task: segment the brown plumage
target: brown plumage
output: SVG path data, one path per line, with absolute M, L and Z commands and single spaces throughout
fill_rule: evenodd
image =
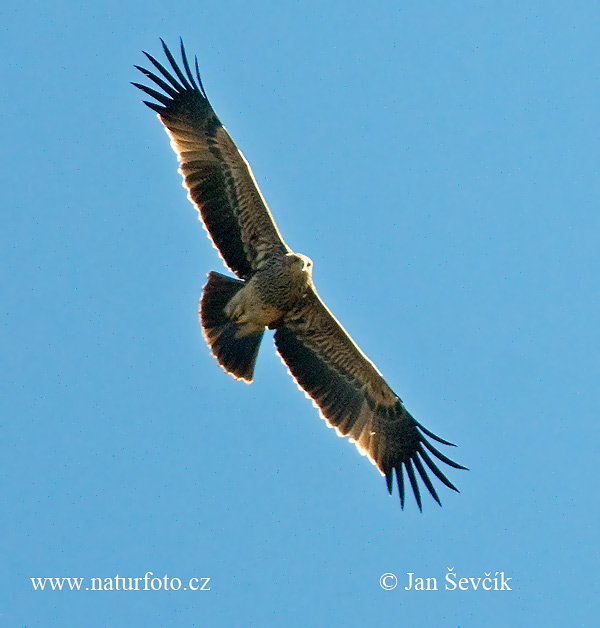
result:
M 163 41 L 163 48 L 172 70 L 168 70 L 152 56 L 145 54 L 159 74 L 135 66 L 162 91 L 137 83 L 133 84 L 158 102 L 143 101 L 157 112 L 171 139 L 189 195 L 210 237 L 227 265 L 240 279 L 233 278 L 211 271 L 200 302 L 200 318 L 205 338 L 220 365 L 236 378 L 251 382 L 258 349 L 266 328 L 275 329 L 274 338 L 277 350 L 297 383 L 311 398 L 328 424 L 355 443 L 360 452 L 367 455 L 385 477 L 390 494 L 395 472 L 402 508 L 405 500 L 404 468 L 420 510 L 422 505 L 417 473 L 438 504 L 439 497 L 427 473 L 427 468 L 447 487 L 457 490 L 428 454 L 457 469 L 465 469 L 437 450 L 424 436 L 446 445 L 451 445 L 422 426 L 412 417 L 373 364 L 361 351 L 320 299 L 312 283 L 312 262 L 306 257 L 292 252 L 280 235 L 248 165 L 211 108 L 201 81 L 196 60 L 194 77 L 181 42 L 182 70 Z

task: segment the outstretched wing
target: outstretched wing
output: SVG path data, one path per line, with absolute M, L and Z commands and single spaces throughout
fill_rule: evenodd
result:
M 432 459 L 431 455 L 454 468 L 465 469 L 442 454 L 424 436 L 446 445 L 453 445 L 438 437 L 419 424 L 405 408 L 401 400 L 389 387 L 375 366 L 362 352 L 326 307 L 315 292 L 311 292 L 305 300 L 302 309 L 289 315 L 277 329 L 274 337 L 277 349 L 298 384 L 314 401 L 324 419 L 342 436 L 349 436 L 361 453 L 366 454 L 386 478 L 388 490 L 391 495 L 393 476 L 395 471 L 402 508 L 405 500 L 404 468 L 407 474 L 419 508 L 423 508 L 415 469 L 434 499 L 441 505 L 438 495 L 427 473 L 426 467 L 444 484 L 453 490 L 458 491 Z
M 142 67 L 134 66 L 163 91 L 136 83 L 132 83 L 158 102 L 143 101 L 159 115 L 172 141 L 172 146 L 177 154 L 185 186 L 212 240 L 228 267 L 242 279 L 248 279 L 264 260 L 274 254 L 285 255 L 289 250 L 278 231 L 248 164 L 217 117 L 208 100 L 199 75 L 197 60 L 195 64 L 196 76 L 191 72 L 182 41 L 181 52 L 184 74 L 166 45 L 161 41 L 167 58 L 176 77 L 148 53 L 144 53 L 159 73 L 154 73 Z

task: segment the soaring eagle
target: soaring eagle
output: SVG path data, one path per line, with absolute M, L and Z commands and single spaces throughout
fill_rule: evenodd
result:
M 184 184 L 210 238 L 236 279 L 211 271 L 201 296 L 199 311 L 204 337 L 221 367 L 236 378 L 251 382 L 258 350 L 266 327 L 275 330 L 274 339 L 277 350 L 298 385 L 312 399 L 329 426 L 334 427 L 340 436 L 347 436 L 381 471 L 391 495 L 395 473 L 402 509 L 405 501 L 404 468 L 420 511 L 423 504 L 415 470 L 434 499 L 442 505 L 425 466 L 448 488 L 458 491 L 429 455 L 456 469 L 466 469 L 439 452 L 424 436 L 446 445 L 453 445 L 429 431 L 413 418 L 373 364 L 354 342 L 318 296 L 312 280 L 312 262 L 308 257 L 292 252 L 280 234 L 247 162 L 232 140 L 208 101 L 195 59 L 195 76 L 191 70 L 181 41 L 182 70 L 165 44 L 161 41 L 172 72 L 149 54 L 144 53 L 157 72 L 134 66 L 155 84 L 153 88 L 137 83 L 132 83 L 155 100 L 144 103 L 156 112 L 170 137 L 172 146 L 178 157 Z

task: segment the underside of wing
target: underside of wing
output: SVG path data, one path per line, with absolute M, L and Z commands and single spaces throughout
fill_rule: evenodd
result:
M 402 402 L 390 388 L 374 365 L 360 350 L 315 293 L 307 298 L 302 310 L 288 317 L 276 331 L 274 338 L 279 353 L 297 383 L 314 402 L 324 419 L 342 436 L 348 436 L 356 445 L 360 452 L 368 456 L 386 478 L 388 490 L 392 492 L 393 477 L 395 473 L 402 507 L 405 501 L 405 471 L 419 508 L 422 504 L 417 474 L 435 500 L 442 505 L 428 474 L 428 470 L 450 489 L 457 490 L 435 463 L 432 456 L 452 467 L 460 469 L 465 468 L 449 459 L 434 447 L 425 436 L 446 445 L 452 444 L 436 436 L 417 422 L 405 408 Z
M 155 84 L 152 88 L 138 83 L 132 83 L 156 101 L 143 101 L 158 114 L 172 141 L 172 145 L 178 157 L 185 186 L 212 240 L 228 267 L 242 279 L 248 278 L 261 264 L 263 260 L 273 254 L 285 254 L 289 251 L 278 231 L 248 164 L 217 117 L 206 96 L 199 74 L 197 60 L 195 64 L 196 76 L 191 70 L 181 41 L 182 70 L 163 41 L 163 48 L 172 70 L 168 70 L 153 57 L 144 52 L 158 73 L 152 72 L 139 66 L 134 66 Z

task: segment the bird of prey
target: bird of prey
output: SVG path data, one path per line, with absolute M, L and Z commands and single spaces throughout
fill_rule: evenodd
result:
M 373 364 L 359 348 L 317 295 L 312 279 L 312 262 L 308 257 L 293 252 L 283 240 L 247 163 L 210 105 L 201 80 L 196 57 L 194 74 L 191 69 L 181 40 L 182 68 L 177 62 L 165 43 L 161 40 L 170 69 L 144 51 L 155 72 L 135 65 L 154 85 L 133 84 L 153 99 L 144 103 L 157 113 L 168 134 L 179 161 L 184 184 L 204 226 L 226 265 L 238 278 L 232 278 L 211 270 L 200 300 L 199 315 L 205 339 L 221 367 L 236 378 L 251 382 L 258 350 L 266 328 L 273 329 L 276 349 L 298 385 L 312 400 L 329 426 L 334 427 L 340 436 L 347 436 L 381 471 L 391 495 L 395 473 L 402 509 L 405 502 L 405 470 L 419 509 L 422 505 L 417 473 L 433 498 L 442 505 L 426 469 L 451 490 L 458 491 L 436 464 L 431 456 L 454 468 L 466 469 L 441 453 L 425 436 L 445 445 L 453 445 L 429 431 L 413 418 Z

